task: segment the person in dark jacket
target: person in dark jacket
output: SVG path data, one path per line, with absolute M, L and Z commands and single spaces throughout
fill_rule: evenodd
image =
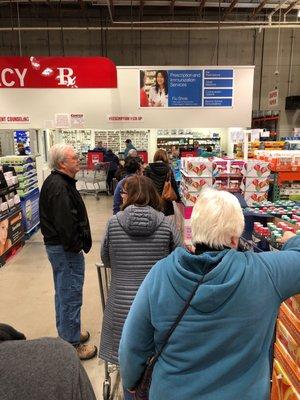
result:
M 180 201 L 180 197 L 178 187 L 176 182 L 174 176 L 173 172 L 169 165 L 169 162 L 167 154 L 164 149 L 160 149 L 156 151 L 154 156 L 153 163 L 151 163 L 146 167 L 144 171 L 144 175 L 148 177 L 153 181 L 156 188 L 161 197 L 163 189 L 169 173 L 170 176 L 172 187 L 176 194 L 178 203 Z M 174 209 L 172 201 L 164 201 L 164 209 L 163 211 L 166 216 L 174 215 Z
M 115 214 L 121 210 L 122 200 L 122 196 L 121 196 L 123 184 L 124 184 L 126 177 L 136 174 L 139 175 L 142 173 L 141 170 L 141 165 L 139 161 L 135 158 L 128 158 L 126 162 L 124 167 L 125 171 L 125 175 L 121 181 L 119 181 L 115 190 L 114 196 L 113 207 L 113 214 Z
M 143 176 L 134 175 L 127 178 L 122 189 L 124 203 L 121 211 L 111 218 L 108 223 L 101 250 L 101 257 L 104 265 L 112 269 L 112 280 L 108 299 L 104 314 L 100 350 L 100 358 L 118 365 L 118 350 L 123 324 L 135 295 L 144 278 L 154 264 L 172 252 L 176 247 L 182 245 L 179 233 L 173 224 L 160 212 L 161 206 L 161 200 L 151 180 Z
M 300 292 L 300 236 L 287 231 L 283 237 L 283 250 L 257 253 L 249 251 L 241 252 L 237 250 L 239 239 L 244 229 L 244 216 L 238 200 L 231 193 L 204 188 L 200 193 L 192 212 L 191 223 L 192 240 L 195 248 L 193 252 L 179 248 L 152 268 L 137 293 L 124 326 L 119 352 L 120 369 L 123 385 L 127 388 L 134 389 L 144 370 L 148 358 L 161 348 L 168 331 L 193 293 L 190 305 L 170 337 L 154 367 L 150 389 L 149 400 L 270 400 L 270 372 L 269 351 L 273 341 L 273 335 L 279 308 L 283 301 Z
M 57 144 L 52 147 L 49 153 L 51 173 L 47 178 L 42 186 L 39 205 L 41 229 L 44 239 L 47 254 L 53 270 L 55 293 L 56 325 L 60 337 L 75 346 L 81 359 L 88 359 L 94 357 L 97 352 L 96 346 L 82 344 L 88 340 L 90 335 L 87 331 L 81 333 L 80 315 L 82 302 L 82 291 L 84 280 L 84 272 L 85 266 L 83 252 L 87 253 L 91 248 L 92 242 L 89 222 L 85 206 L 79 193 L 76 188 L 75 176 L 79 169 L 79 160 L 72 146 L 63 144 Z
M 73 347 L 66 342 L 56 338 L 44 338 L 33 340 L 24 340 L 25 336 L 16 331 L 11 327 L 4 329 L 6 339 L 0 340 L 0 400 L 40 400 L 44 399 L 53 400 L 96 400 L 92 386 L 86 373 Z M 1 323 L 0 325 L 0 338 L 1 336 Z
M 113 194 L 112 183 L 113 180 L 115 176 L 116 171 L 118 170 L 119 164 L 119 158 L 115 155 L 111 149 L 108 149 L 105 155 L 104 156 L 104 162 L 108 162 L 110 163 L 109 168 L 107 173 L 107 177 L 106 181 L 107 187 L 110 193 Z

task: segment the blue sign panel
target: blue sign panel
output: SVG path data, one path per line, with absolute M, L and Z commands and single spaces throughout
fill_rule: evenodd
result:
M 233 87 L 233 79 L 206 79 L 205 78 L 204 83 L 205 88 L 211 88 L 215 87 L 220 88 L 225 87 Z
M 230 98 L 225 99 L 215 98 L 211 98 L 207 99 L 204 99 L 204 106 L 207 107 L 231 107 L 232 105 L 232 99 Z
M 221 70 L 214 69 L 210 70 L 205 70 L 204 75 L 205 78 L 233 78 L 233 70 L 231 69 Z
M 168 70 L 168 107 L 189 107 L 202 106 L 202 80 L 203 70 Z
M 233 93 L 233 90 L 231 89 L 205 89 L 204 92 L 204 97 L 232 97 Z

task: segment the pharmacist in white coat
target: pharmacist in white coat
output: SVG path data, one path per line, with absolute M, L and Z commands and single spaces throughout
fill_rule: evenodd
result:
M 155 79 L 155 86 L 151 87 L 149 91 L 149 103 L 151 107 L 167 107 L 168 105 L 168 78 L 167 71 L 163 70 L 159 70 L 156 72 Z

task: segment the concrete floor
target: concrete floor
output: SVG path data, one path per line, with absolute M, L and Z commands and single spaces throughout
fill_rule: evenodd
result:
M 10 324 L 25 334 L 29 340 L 46 336 L 57 337 L 55 324 L 54 303 L 54 291 L 51 266 L 48 261 L 44 247 L 40 230 L 28 240 L 23 248 L 0 269 L 0 310 L 1 322 Z M 95 263 L 100 259 L 100 246 L 102 237 L 107 221 L 112 213 L 112 197 L 103 195 L 98 202 L 92 195 L 85 198 L 91 226 L 93 241 L 93 248 L 86 257 L 86 272 L 82 313 L 82 327 L 89 330 L 91 334 L 90 343 L 99 346 L 102 314 L 96 268 Z M 92 383 L 98 400 L 102 399 L 103 363 L 97 357 L 83 363 Z

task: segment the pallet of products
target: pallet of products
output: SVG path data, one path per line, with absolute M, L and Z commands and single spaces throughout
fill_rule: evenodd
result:
M 272 378 L 271 400 L 300 400 L 300 296 L 298 295 L 288 299 L 281 305 L 277 322 L 276 331 L 276 338 L 274 346 L 274 358 Z M 262 251 L 280 251 L 282 247 L 281 239 L 285 231 L 290 231 L 300 235 L 300 205 L 294 202 L 288 201 L 279 201 L 275 203 L 266 202 L 262 205 L 257 204 L 252 210 L 252 215 L 257 218 L 254 224 L 251 239 L 246 241 L 246 249 Z M 257 220 L 263 216 L 267 217 L 264 224 Z M 249 213 L 249 208 L 244 211 Z M 253 245 L 251 249 L 251 241 Z
M 0 226 L 1 230 L 0 247 L 0 267 L 4 265 L 8 258 L 15 254 L 18 249 L 24 245 L 24 232 L 22 222 L 22 215 L 20 203 L 20 198 L 17 193 L 18 183 L 18 178 L 13 167 L 9 167 L 1 164 L 0 169 Z
M 201 189 L 208 186 L 213 187 L 219 190 L 225 190 L 234 193 L 241 193 L 244 197 L 247 203 L 251 205 L 256 202 L 262 202 L 268 199 L 270 168 L 268 162 L 257 160 L 250 160 L 246 163 L 240 160 L 235 160 L 216 158 L 207 159 L 199 157 L 181 158 L 181 171 L 182 175 L 181 186 L 181 190 L 184 204 L 191 207 L 196 201 L 199 193 Z
M 0 162 L 4 165 L 14 168 L 19 184 L 17 192 L 21 200 L 21 208 L 23 219 L 23 225 L 27 239 L 32 231 L 33 233 L 39 226 L 39 193 L 38 182 L 35 158 L 32 156 L 7 156 L 0 158 Z

